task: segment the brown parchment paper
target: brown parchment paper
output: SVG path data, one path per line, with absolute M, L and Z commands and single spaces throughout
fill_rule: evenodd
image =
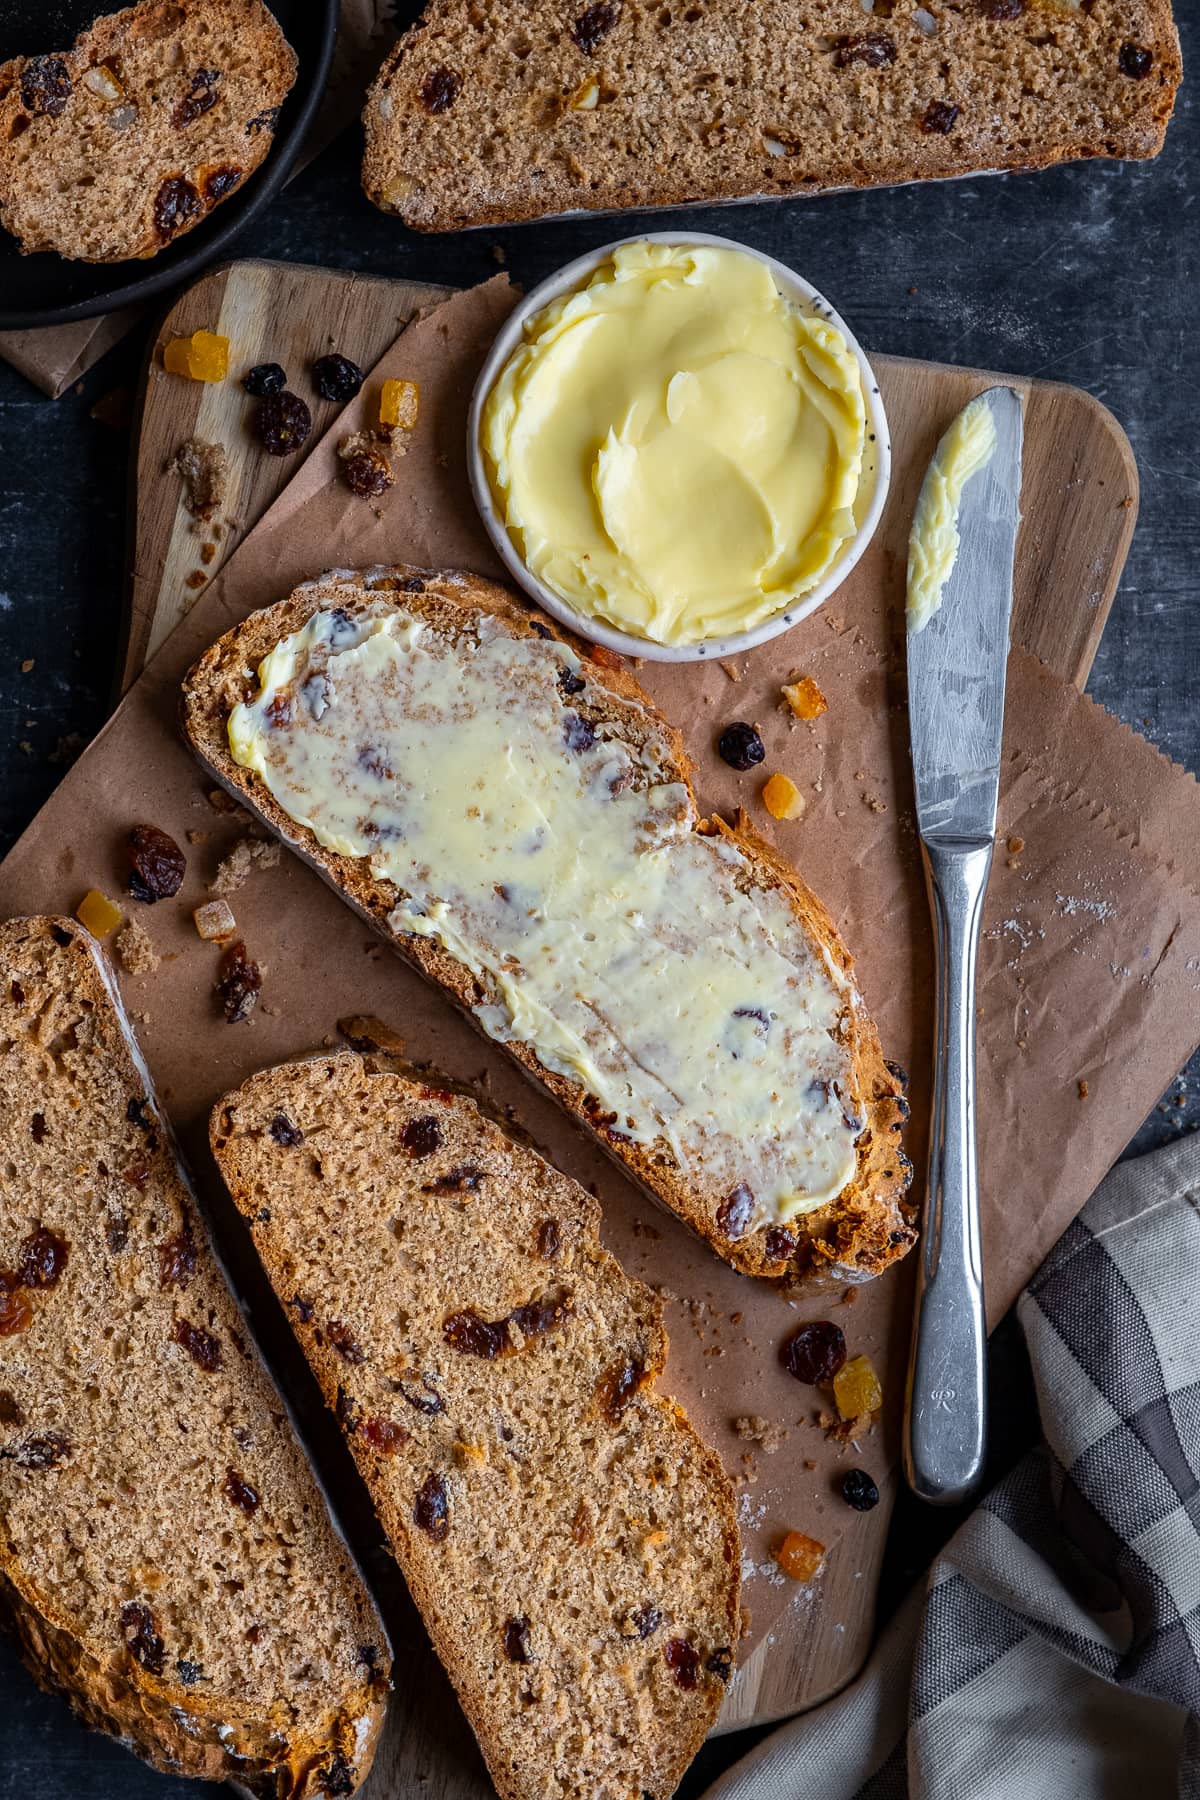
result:
M 408 1054 L 484 1084 L 559 1165 L 602 1196 L 606 1239 L 628 1268 L 667 1293 L 671 1354 L 664 1382 L 721 1452 L 739 1485 L 752 1640 L 767 1641 L 789 1601 L 812 1610 L 813 1654 L 826 1657 L 831 1687 L 847 1676 L 845 1612 L 823 1618 L 819 1593 L 782 1583 L 768 1553 L 784 1530 L 800 1527 L 831 1546 L 849 1535 L 867 1585 L 878 1563 L 887 1509 L 859 1518 L 836 1497 L 836 1475 L 856 1463 L 881 1476 L 894 1464 L 912 1264 L 846 1299 L 789 1301 L 733 1272 L 651 1203 L 488 1042 L 400 962 L 293 857 L 231 896 L 241 934 L 266 971 L 263 998 L 249 1025 L 226 1026 L 212 999 L 218 952 L 198 939 L 190 918 L 218 861 L 245 829 L 214 809 L 177 730 L 178 683 L 195 657 L 230 624 L 326 568 L 401 560 L 499 573 L 468 496 L 462 447 L 470 384 L 514 293 L 500 276 L 413 323 L 172 637 L 0 868 L 3 912 L 72 909 L 89 885 L 121 895 L 123 837 L 134 821 L 156 822 L 188 848 L 189 872 L 178 900 L 136 910 L 164 960 L 151 975 L 121 979 L 145 1052 L 201 1182 L 207 1208 L 268 1342 L 280 1327 L 208 1158 L 204 1132 L 211 1104 L 258 1066 L 330 1043 L 339 1015 L 376 1012 L 405 1036 Z M 1195 1045 L 1200 987 L 1200 803 L 1194 781 L 1022 651 L 1012 653 L 999 838 L 980 973 L 980 1145 L 990 1312 L 999 1316 Z M 911 809 L 900 627 L 904 538 L 926 453 L 945 419 L 910 420 L 893 416 L 896 484 L 880 534 L 846 587 L 814 618 L 735 665 L 641 666 L 639 678 L 686 734 L 702 803 L 724 811 L 745 803 L 840 919 L 889 1054 L 912 1070 L 909 1144 L 921 1182 L 927 1106 L 931 967 L 927 912 Z M 815 1417 L 823 1399 L 782 1372 L 778 1346 L 803 1317 L 837 1317 L 852 1348 L 875 1357 L 888 1396 L 880 1424 L 850 1449 L 828 1442 Z M 336 440 L 363 422 L 388 374 L 419 381 L 422 411 L 391 492 L 378 503 L 352 497 L 337 473 Z M 715 758 L 715 732 L 734 717 L 758 722 L 768 750 L 764 770 L 741 777 Z M 762 775 L 777 767 L 794 776 L 808 800 L 800 821 L 773 825 L 756 801 Z M 816 677 L 829 708 L 812 726 L 796 723 L 778 704 L 778 685 L 799 671 Z M 788 1434 L 773 1455 L 735 1435 L 733 1419 L 757 1414 Z M 281 1339 L 275 1362 L 293 1380 L 295 1357 Z M 1042 565 L 1031 557 L 1020 578 L 1037 581 Z

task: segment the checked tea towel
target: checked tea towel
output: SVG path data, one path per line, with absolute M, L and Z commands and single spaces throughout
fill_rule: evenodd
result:
M 862 1676 L 839 1696 L 766 1739 L 710 1790 L 705 1800 L 1200 1800 L 1200 1133 L 1113 1171 L 1048 1257 L 1017 1305 L 1035 1375 L 1044 1442 L 1003 1480 L 952 1538 L 926 1580 L 887 1627 Z

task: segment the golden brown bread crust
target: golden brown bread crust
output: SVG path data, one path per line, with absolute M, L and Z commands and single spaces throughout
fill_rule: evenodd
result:
M 146 1667 L 129 1646 L 121 1604 L 137 1592 L 141 1557 L 157 1562 L 154 1532 L 179 1499 L 179 1486 L 157 1487 L 143 1521 L 131 1488 L 121 1494 L 118 1430 L 123 1410 L 96 1387 L 88 1416 L 78 1386 L 46 1399 L 51 1376 L 37 1373 L 52 1359 L 67 1370 L 82 1362 L 71 1328 L 103 1383 L 93 1314 L 76 1312 L 70 1276 L 104 1285 L 110 1327 L 129 1327 L 134 1313 L 167 1312 L 174 1291 L 147 1298 L 132 1266 L 142 1256 L 140 1209 L 151 1205 L 189 1238 L 193 1262 L 185 1301 L 226 1341 L 241 1322 L 176 1166 L 173 1146 L 145 1127 L 164 1124 L 100 950 L 76 921 L 45 916 L 0 924 L 0 964 L 6 981 L 4 1035 L 15 1038 L 79 1011 L 87 1037 L 60 1053 L 51 1041 L 42 1058 L 81 1056 L 109 1067 L 115 1106 L 141 1157 L 137 1188 L 125 1187 L 131 1217 L 111 1277 L 99 1267 L 95 1240 L 104 1243 L 105 1213 L 86 1167 L 71 1162 L 62 1179 L 83 1198 L 58 1292 L 46 1291 L 26 1332 L 0 1337 L 0 1453 L 12 1482 L 39 1482 L 31 1501 L 53 1528 L 29 1532 L 21 1494 L 8 1486 L 0 1544 L 0 1615 L 37 1682 L 64 1696 L 88 1725 L 112 1735 L 163 1772 L 236 1782 L 266 1800 L 309 1800 L 351 1792 L 369 1769 L 384 1716 L 389 1660 L 383 1628 L 331 1523 L 274 1391 L 251 1348 L 225 1390 L 253 1435 L 245 1450 L 279 1487 L 260 1486 L 267 1509 L 291 1507 L 295 1582 L 322 1582 L 341 1597 L 356 1637 L 374 1641 L 374 1655 L 334 1691 L 288 1692 L 281 1668 L 279 1690 L 268 1704 L 197 1672 L 192 1686 L 177 1673 L 179 1642 L 163 1614 L 157 1670 Z M 53 1105 L 53 1076 L 37 1087 L 45 1145 L 35 1197 L 13 1180 L 5 1181 L 0 1223 L 7 1245 L 26 1228 L 31 1198 L 45 1223 L 66 1230 L 52 1172 L 60 1121 Z M 77 1507 L 96 1520 L 114 1516 L 113 1507 L 124 1508 L 120 1550 L 130 1567 L 106 1566 L 100 1579 L 71 1544 Z M 205 1442 L 184 1465 L 182 1484 L 207 1513 L 224 1461 L 218 1444 Z M 66 1465 L 37 1470 L 20 1453 L 26 1428 L 41 1425 L 49 1405 Z M 233 1599 L 209 1606 L 212 1634 L 248 1623 Z M 129 1388 L 147 1407 L 150 1379 L 131 1348 L 122 1367 Z M 31 1027 L 24 1013 L 42 991 L 71 1002 L 59 1015 L 47 1004 Z M 105 1456 L 107 1477 L 79 1493 L 90 1457 Z M 143 1578 L 159 1580 L 165 1608 L 175 1571 L 159 1566 Z M 24 1097 L 5 1095 L 18 1133 L 25 1126 Z M 66 1589 L 54 1559 L 60 1555 L 71 1565 Z M 197 1551 L 180 1540 L 180 1564 Z M 138 1480 L 155 1478 L 149 1458 Z M 70 1484 L 56 1501 L 55 1479 Z M 264 1533 L 257 1555 L 272 1548 Z
M 233 762 L 225 730 L 230 709 L 256 692 L 255 669 L 270 649 L 326 603 L 356 614 L 394 593 L 399 603 L 450 632 L 480 613 L 503 620 L 520 635 L 558 636 L 587 657 L 589 648 L 518 602 L 508 590 L 474 575 L 399 568 L 356 575 L 332 573 L 246 620 L 211 647 L 190 672 L 183 689 L 183 729 L 193 749 L 211 772 L 363 914 L 402 956 L 467 1011 L 487 997 L 477 979 L 433 938 L 396 934 L 387 923 L 399 890 L 373 878 L 366 863 L 325 850 L 280 808 L 258 778 Z M 793 1248 L 769 1257 L 765 1227 L 731 1242 L 714 1228 L 715 1200 L 692 1190 L 664 1144 L 643 1148 L 612 1130 L 593 1099 L 577 1083 L 545 1068 L 527 1044 L 509 1042 L 503 1048 L 576 1119 L 589 1127 L 622 1168 L 738 1269 L 788 1285 L 825 1277 L 844 1283 L 871 1279 L 905 1255 L 917 1236 L 906 1200 L 912 1169 L 900 1146 L 899 1132 L 908 1113 L 902 1072 L 885 1062 L 875 1028 L 854 986 L 845 1025 L 853 1072 L 852 1105 L 866 1124 L 858 1140 L 856 1177 L 835 1201 L 790 1223 Z M 756 883 L 784 892 L 811 940 L 822 946 L 847 975 L 854 966 L 829 915 L 799 876 L 740 818 L 732 829 L 718 818 L 696 826 L 732 839 L 752 863 Z M 672 767 L 693 800 L 690 766 L 679 733 L 665 722 L 630 672 L 606 659 L 588 664 L 589 690 L 637 703 L 657 734 L 666 733 L 672 748 Z M 622 729 L 629 731 L 626 708 L 621 709 Z
M 450 1674 L 503 1800 L 649 1792 L 667 1800 L 718 1715 L 739 1634 L 740 1548 L 733 1488 L 721 1464 L 673 1401 L 652 1391 L 668 1352 L 660 1297 L 625 1273 L 599 1242 L 599 1203 L 428 1070 L 403 1072 L 402 1061 L 340 1053 L 262 1070 L 214 1107 L 209 1130 L 214 1155 L 330 1406 L 337 1415 L 437 1651 Z M 567 1295 L 563 1316 L 544 1336 L 531 1329 L 515 1353 L 484 1361 L 447 1341 L 446 1318 L 468 1303 L 489 1319 L 548 1287 Z M 447 1528 L 438 1539 L 420 1529 L 413 1503 L 427 1474 L 444 1484 Z M 615 1414 L 600 1396 L 617 1356 L 633 1358 L 631 1388 Z M 665 1654 L 670 1640 L 696 1650 L 694 1678 L 680 1682 Z M 524 1617 L 527 1653 L 507 1655 L 503 1627 L 515 1606 Z M 434 1148 L 404 1149 L 415 1127 L 433 1128 Z M 631 1629 L 625 1608 L 650 1603 L 655 1618 Z
M 506 0 L 434 0 L 389 54 L 365 103 L 363 185 L 370 199 L 418 230 L 444 231 L 582 210 L 610 211 L 841 190 L 995 171 L 1030 170 L 1087 157 L 1146 158 L 1160 150 L 1183 70 L 1169 0 L 930 0 L 900 0 L 873 8 L 854 0 L 711 0 L 703 7 L 663 7 L 654 0 L 540 0 L 536 8 Z

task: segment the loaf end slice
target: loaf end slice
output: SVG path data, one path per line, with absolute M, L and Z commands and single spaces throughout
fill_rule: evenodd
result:
M 12 59 L 0 68 L 0 223 L 16 236 L 23 252 L 50 250 L 71 259 L 100 263 L 150 257 L 195 226 L 248 179 L 269 152 L 279 109 L 296 79 L 296 57 L 263 0 L 144 0 L 139 4 L 99 19 L 68 49 Z
M 350 1794 L 369 1768 L 385 1705 L 390 1660 L 383 1628 L 341 1539 L 214 1256 L 100 950 L 76 922 L 43 916 L 0 925 L 0 1605 L 23 1656 L 41 1683 L 64 1694 L 80 1715 L 167 1772 L 230 1780 L 273 1800 Z
M 212 1150 L 329 1403 L 335 1409 L 431 1637 L 453 1680 L 503 1800 L 667 1799 L 715 1718 L 729 1679 L 739 1627 L 739 1544 L 731 1482 L 677 1407 L 653 1388 L 667 1353 L 659 1300 L 600 1247 L 598 1204 L 532 1150 L 518 1146 L 470 1099 L 345 1053 L 262 1071 L 213 1109 Z
M 1084 157 L 1148 158 L 1159 151 L 1181 77 L 1179 46 L 1168 0 L 899 0 L 883 5 L 857 0 L 702 0 L 696 5 L 661 4 L 661 0 L 546 0 L 534 8 L 515 0 L 433 0 L 388 56 L 366 101 L 363 186 L 371 201 L 418 230 L 448 230 L 582 210 L 607 211 L 836 190 L 990 171 L 1030 169 Z
M 886 1062 L 835 924 L 799 876 L 745 826 L 699 818 L 682 741 L 627 670 L 599 664 L 500 586 L 470 575 L 401 569 L 330 575 L 238 625 L 203 656 L 183 686 L 184 732 L 207 768 L 291 846 L 601 1142 L 624 1170 L 736 1267 L 777 1282 L 869 1280 L 905 1254 L 916 1237 L 907 1200 L 912 1167 L 901 1146 L 903 1072 Z M 349 799 L 339 820 L 307 821 L 304 794 L 288 809 L 264 776 L 233 758 L 228 721 L 243 702 L 266 716 L 265 755 L 317 729 L 343 737 L 328 750 Z M 355 710 L 354 674 L 332 641 L 310 657 L 301 634 L 328 629 L 347 648 L 371 632 L 413 643 L 406 693 L 366 697 L 369 719 Z M 636 842 L 664 833 L 688 866 L 668 877 L 655 920 L 638 905 L 647 865 L 659 880 L 660 863 L 625 862 L 621 902 L 606 899 L 620 847 L 607 841 L 608 808 L 581 804 L 593 794 L 635 811 Z M 546 837 L 536 818 L 519 821 L 524 768 L 549 770 L 542 811 L 551 842 L 579 843 L 552 878 L 516 848 Z M 762 968 L 745 980 L 736 916 L 757 934 L 756 912 L 773 918 L 784 986 Z M 527 960 L 536 970 L 546 949 L 564 985 L 540 1010 L 523 1005 Z M 782 1159 L 809 1197 L 797 1215 L 765 1203 Z M 287 639 L 293 647 L 270 665 L 292 675 L 270 699 L 261 693 L 255 669 Z M 463 768 L 463 743 L 476 716 L 496 735 L 486 754 Z M 696 1097 L 696 1129 L 682 1142 L 674 1122 L 681 1078 Z M 442 866 L 472 816 L 480 820 L 467 866 Z M 806 1167 L 837 1139 L 837 1172 L 822 1188 Z M 608 979 L 610 927 L 628 917 L 618 976 Z M 599 943 L 586 1000 L 576 974 L 591 942 Z M 705 916 L 671 903 L 686 875 Z M 573 865 L 592 868 L 592 887 L 567 899 Z M 488 916 L 469 942 L 455 935 L 474 907 Z M 391 846 L 416 859 L 401 885 Z M 421 808 L 430 866 L 413 847 Z M 514 773 L 499 796 L 488 787 L 495 769 Z M 541 928 L 574 935 L 536 949 Z M 464 880 L 480 889 L 464 909 L 457 885 Z M 632 1088 L 639 1087 L 640 1125 L 627 1112 Z M 592 932 L 571 907 L 593 907 Z M 672 1018 L 667 1057 L 658 1040 Z

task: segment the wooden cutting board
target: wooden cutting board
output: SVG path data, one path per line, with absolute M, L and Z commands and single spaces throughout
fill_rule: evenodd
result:
M 165 339 L 203 326 L 232 338 L 232 376 L 260 359 L 281 361 L 295 389 L 313 404 L 316 436 L 336 408 L 313 398 L 306 371 L 313 357 L 335 347 L 369 368 L 414 311 L 435 301 L 444 290 L 288 265 L 249 262 L 211 273 L 182 297 L 164 323 L 146 371 L 138 438 L 136 538 L 126 684 L 167 635 L 303 460 L 266 458 L 247 429 L 254 408 L 235 380 L 205 387 L 163 373 L 160 352 Z M 1124 562 L 1136 512 L 1137 475 L 1127 441 L 1111 415 L 1076 388 L 1016 380 L 1028 407 L 1024 523 L 1019 554 L 1038 578 L 1021 580 L 1013 634 L 1061 676 L 1083 687 Z M 850 1679 L 867 1653 L 889 1505 L 856 1517 L 831 1553 L 820 1583 L 801 1595 L 743 1666 L 722 1718 L 723 1729 L 780 1716 L 816 1703 Z M 369 1791 L 381 1799 L 420 1790 L 432 1800 L 478 1800 L 490 1791 L 465 1726 L 457 1718 L 447 1682 L 414 1621 L 413 1641 L 399 1645 L 393 1717 Z M 929 364 L 878 359 L 887 371 L 887 402 L 894 429 L 902 412 L 932 431 L 956 410 L 977 374 Z M 181 505 L 177 476 L 163 473 L 181 442 L 192 433 L 222 443 L 229 453 L 230 483 L 222 535 L 194 522 Z

